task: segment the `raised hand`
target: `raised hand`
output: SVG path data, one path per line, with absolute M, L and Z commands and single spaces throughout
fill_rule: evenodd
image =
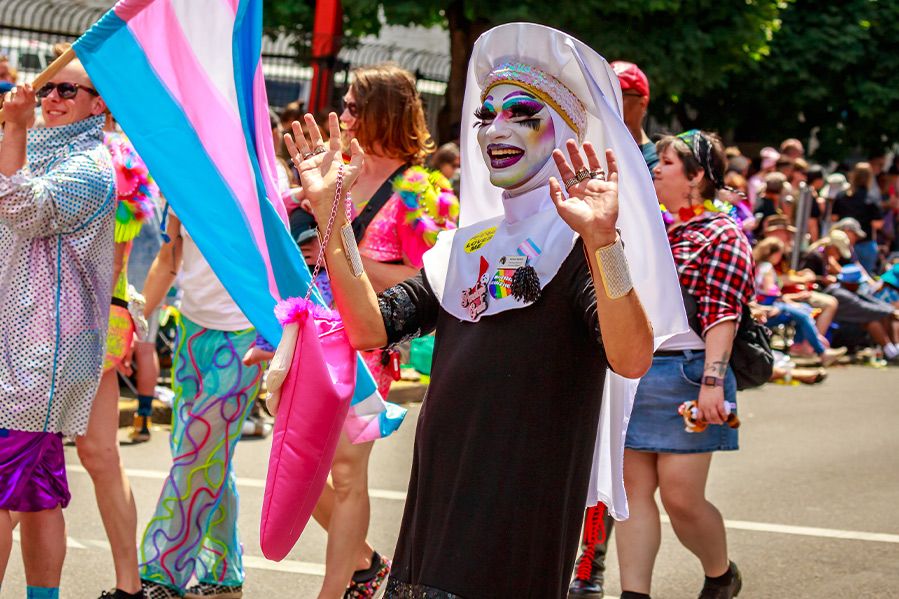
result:
M 351 158 L 350 163 L 345 165 L 341 154 L 339 122 L 336 113 L 332 112 L 328 117 L 330 139 L 328 145 L 323 142 L 321 134 L 313 116 L 307 113 L 304 117 L 309 139 L 304 134 L 300 123 L 296 120 L 292 125 L 293 135 L 285 133 L 284 140 L 289 153 L 299 172 L 304 195 L 312 205 L 312 211 L 317 220 L 327 222 L 336 191 L 338 170 L 343 166 L 343 179 L 342 188 L 344 194 L 349 190 L 360 172 L 364 158 L 364 153 L 357 140 L 353 139 L 350 146 Z
M 550 178 L 550 193 L 560 217 L 576 232 L 582 237 L 588 248 L 597 248 L 613 243 L 616 237 L 616 226 L 618 215 L 618 172 L 616 160 L 611 150 L 606 151 L 608 174 L 603 172 L 599 158 L 593 145 L 587 141 L 582 147 L 587 159 L 586 166 L 575 140 L 567 140 L 566 147 L 571 158 L 571 165 L 560 150 L 554 150 L 553 157 L 565 186 L 564 193 L 562 184 L 554 177 Z
M 32 86 L 28 84 L 16 87 L 12 90 L 4 94 L 2 104 L 3 120 L 7 123 L 19 126 L 23 128 L 28 128 L 32 126 L 34 122 L 34 114 L 36 103 L 36 96 Z

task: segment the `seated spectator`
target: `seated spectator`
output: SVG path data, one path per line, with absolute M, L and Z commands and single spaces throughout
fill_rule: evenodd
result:
M 846 353 L 845 347 L 840 350 L 829 349 L 827 340 L 818 331 L 812 316 L 814 309 L 802 300 L 808 298 L 808 292 L 791 294 L 782 294 L 780 279 L 773 265 L 782 261 L 785 247 L 781 240 L 770 237 L 760 241 L 753 252 L 756 265 L 756 282 L 757 300 L 761 305 L 774 307 L 774 312 L 768 314 L 768 326 L 775 326 L 783 324 L 793 324 L 796 329 L 793 346 L 790 351 L 795 355 L 817 355 L 824 366 L 830 365 Z
M 757 219 L 764 228 L 766 219 L 771 216 L 784 214 L 782 199 L 787 183 L 787 178 L 781 173 L 774 172 L 766 175 L 764 179 L 764 186 L 761 191 L 761 194 L 755 204 L 754 212 Z
M 801 141 L 795 138 L 788 138 L 781 143 L 780 148 L 780 153 L 788 158 L 799 159 L 804 157 L 804 147 Z
M 842 269 L 843 265 L 851 262 L 851 245 L 847 234 L 840 230 L 832 230 L 829 236 L 823 237 L 812 244 L 800 262 L 800 270 L 808 270 L 815 274 L 817 283 L 824 288 L 836 282 L 836 276 Z
M 782 154 L 775 164 L 775 172 L 778 172 L 784 175 L 788 181 L 790 181 L 795 169 L 795 160 Z
M 899 309 L 899 261 L 896 261 L 885 273 L 881 275 L 880 279 L 881 287 L 873 294 L 877 299 L 892 304 L 894 308 Z
M 748 185 L 748 195 L 750 203 L 755 203 L 758 197 L 763 191 L 765 184 L 765 176 L 770 173 L 774 172 L 777 161 L 780 157 L 780 153 L 775 149 L 771 147 L 765 147 L 760 152 L 760 167 L 758 172 L 749 178 Z
M 819 239 L 823 234 L 821 226 L 821 222 L 824 211 L 824 199 L 821 194 L 825 181 L 824 171 L 822 167 L 818 165 L 810 165 L 806 172 L 806 182 L 812 195 L 813 201 L 809 214 L 808 231 L 812 241 Z
M 794 300 L 807 303 L 821 312 L 817 316 L 816 325 L 819 332 L 823 337 L 828 333 L 837 309 L 837 300 L 816 287 L 818 280 L 816 273 L 807 269 L 794 270 L 790 267 L 794 247 L 796 228 L 791 225 L 786 216 L 776 215 L 769 218 L 764 229 L 764 238 L 776 238 L 781 241 L 784 249 L 779 260 L 773 264 L 780 281 L 783 293 Z
M 878 259 L 878 250 L 873 231 L 880 228 L 883 223 L 883 215 L 878 201 L 872 201 L 869 195 L 869 189 L 872 185 L 874 175 L 870 165 L 865 162 L 859 162 L 853 169 L 849 177 L 849 190 L 837 196 L 833 204 L 832 215 L 833 220 L 848 218 L 853 218 L 860 227 L 861 233 L 857 234 L 859 239 L 853 241 L 854 248 L 860 263 L 867 273 L 875 272 Z
M 734 214 L 743 231 L 747 236 L 751 243 L 753 241 L 752 232 L 757 226 L 757 221 L 746 196 L 747 182 L 743 176 L 733 170 L 726 173 L 724 180 L 725 188 L 718 192 L 718 198 L 734 206 L 735 210 Z
M 899 310 L 890 304 L 859 291 L 866 275 L 858 265 L 851 264 L 844 267 L 837 277 L 837 283 L 827 288 L 827 292 L 838 298 L 839 306 L 835 321 L 838 326 L 834 334 L 834 343 L 857 347 L 870 345 L 871 340 L 883 348 L 884 358 L 893 363 L 899 363 L 899 348 L 896 344 L 899 340 Z
M 826 235 L 832 227 L 833 223 L 832 215 L 833 213 L 833 203 L 840 194 L 847 191 L 850 187 L 848 182 L 843 174 L 839 173 L 832 173 L 826 177 L 826 182 L 819 192 L 819 196 L 822 201 L 822 226 L 821 231 L 823 235 Z
M 833 224 L 832 231 L 840 231 L 844 232 L 849 240 L 851 256 L 849 263 L 854 263 L 862 268 L 865 284 L 874 282 L 868 271 L 862 264 L 857 250 L 857 246 L 860 241 L 866 240 L 867 236 L 860 224 L 855 218 L 847 217 L 838 221 Z

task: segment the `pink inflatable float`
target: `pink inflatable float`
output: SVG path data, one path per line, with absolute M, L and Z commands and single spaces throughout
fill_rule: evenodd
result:
M 354 389 L 356 373 L 356 357 L 337 313 L 300 298 L 291 298 L 280 303 L 275 312 L 285 329 L 265 381 L 270 393 L 269 408 L 276 417 L 261 519 L 260 541 L 263 554 L 270 560 L 280 561 L 290 552 L 304 529 L 319 498 L 328 475 L 338 440 L 343 428 Z

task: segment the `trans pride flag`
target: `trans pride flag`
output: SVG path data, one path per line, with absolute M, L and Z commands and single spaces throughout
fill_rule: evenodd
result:
M 206 259 L 242 311 L 271 344 L 278 344 L 282 330 L 272 310 L 281 298 L 304 296 L 311 276 L 286 226 L 287 214 L 280 197 L 261 60 L 262 0 L 121 0 L 74 44 L 74 50 L 98 89 Z M 406 410 L 382 402 L 371 374 L 358 358 L 357 383 L 349 416 L 369 421 L 357 441 L 387 436 L 400 425 Z

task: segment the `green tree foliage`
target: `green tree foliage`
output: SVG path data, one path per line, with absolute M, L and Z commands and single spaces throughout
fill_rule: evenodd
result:
M 446 105 L 440 120 L 440 139 L 454 137 L 460 119 L 466 65 L 477 36 L 496 24 L 523 20 L 542 23 L 570 32 L 610 60 L 621 59 L 637 62 L 650 78 L 652 93 L 650 111 L 660 122 L 716 129 L 732 140 L 773 144 L 786 137 L 808 138 L 814 133 L 820 144 L 816 158 L 841 158 L 856 147 L 872 153 L 899 139 L 899 0 L 594 0 L 523 0 L 490 3 L 472 0 L 343 0 L 345 33 L 349 37 L 379 32 L 379 10 L 391 25 L 443 25 L 450 31 L 451 69 Z M 266 0 L 267 24 L 307 33 L 311 31 L 314 0 Z
M 682 101 L 695 108 L 704 125 L 731 132 L 736 139 L 773 143 L 788 136 L 808 140 L 813 133 L 821 145 L 813 156 L 819 160 L 841 160 L 854 151 L 875 155 L 899 140 L 899 3 L 895 0 L 845 0 L 829 2 L 814 0 L 796 0 L 782 15 L 782 27 L 773 39 L 769 56 L 745 69 L 733 71 L 707 94 L 687 94 Z

